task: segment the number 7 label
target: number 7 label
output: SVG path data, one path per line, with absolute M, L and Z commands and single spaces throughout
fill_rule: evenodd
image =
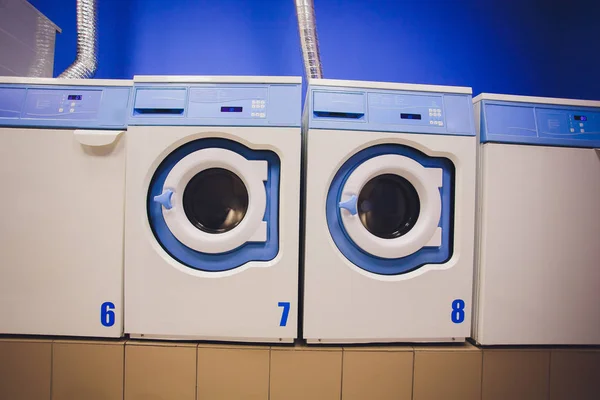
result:
M 277 307 L 282 307 L 282 314 L 279 326 L 283 327 L 287 325 L 288 318 L 290 309 L 290 302 L 279 302 Z

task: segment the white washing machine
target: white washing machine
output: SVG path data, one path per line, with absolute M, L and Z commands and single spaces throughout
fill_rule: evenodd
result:
M 125 134 L 128 103 L 132 81 L 42 79 L 1 77 L 0 82 L 0 178 L 6 194 L 0 198 L 0 334 L 61 335 L 103 337 L 119 337 L 123 334 L 122 314 L 124 197 L 125 193 Z
M 474 340 L 484 345 L 600 345 L 600 167 L 600 102 L 488 94 L 482 94 L 474 99 L 480 145 L 478 156 L 478 224 L 476 312 L 474 316 Z
M 311 80 L 308 90 L 304 119 L 305 158 L 304 297 L 303 337 L 310 343 L 462 341 L 470 332 L 473 262 L 476 142 L 470 88 L 384 83 L 325 80 Z
M 125 253 L 125 331 L 136 338 L 195 339 L 264 342 L 292 342 L 297 336 L 298 263 L 301 136 L 301 77 L 134 77 L 134 90 L 128 135 Z

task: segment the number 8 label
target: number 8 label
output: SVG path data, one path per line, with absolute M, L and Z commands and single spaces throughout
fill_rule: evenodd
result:
M 465 318 L 465 314 L 464 307 L 465 309 L 465 304 L 464 300 L 460 299 L 457 299 L 452 302 L 452 306 L 451 319 L 453 323 L 458 324 L 463 323 Z

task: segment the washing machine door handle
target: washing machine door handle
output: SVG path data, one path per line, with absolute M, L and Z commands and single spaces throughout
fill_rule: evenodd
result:
M 164 208 L 168 210 L 172 208 L 171 197 L 172 199 L 173 191 L 169 189 L 165 189 L 162 194 L 157 196 L 154 196 L 153 200 L 158 203 L 162 205 Z
M 358 211 L 357 208 L 357 203 L 358 199 L 356 195 L 353 194 L 349 199 L 345 201 L 339 202 L 339 208 L 341 209 L 345 209 L 349 211 L 351 215 L 356 215 Z

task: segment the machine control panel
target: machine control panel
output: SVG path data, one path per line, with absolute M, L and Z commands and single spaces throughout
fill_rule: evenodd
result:
M 43 89 L 29 89 L 27 93 L 22 115 L 23 118 L 30 118 L 47 117 L 73 119 L 95 119 L 99 110 L 102 96 L 102 90 L 96 89 L 66 91 L 62 90 Z
M 129 125 L 188 125 L 195 126 L 218 125 L 251 126 L 300 126 L 301 92 L 301 84 L 234 84 L 230 83 L 177 85 L 165 83 L 148 84 L 144 83 L 135 83 L 133 104 Z
M 538 129 L 540 134 L 545 135 L 573 135 L 578 137 L 582 134 L 587 134 L 600 133 L 600 112 L 596 111 L 560 110 L 536 108 L 536 112 L 538 123 Z
M 314 86 L 309 88 L 308 99 L 312 111 L 309 117 L 310 128 L 361 130 L 456 135 L 475 136 L 474 127 L 472 123 L 471 95 L 429 92 L 415 92 L 396 90 L 358 89 L 339 87 Z
M 73 127 L 78 128 L 122 128 L 126 126 L 126 112 L 131 87 L 103 87 L 85 86 L 75 87 L 44 85 L 27 86 L 23 85 L 7 84 L 0 86 L 0 125 L 13 126 Z
M 481 142 L 527 143 L 531 144 L 565 146 L 586 147 L 600 147 L 600 109 L 541 104 L 533 104 L 484 100 L 481 107 L 482 117 Z
M 266 118 L 269 105 L 267 88 L 243 88 L 236 88 L 223 89 L 213 88 L 194 88 L 190 89 L 189 109 L 189 115 L 195 115 L 199 117 L 206 116 L 211 116 L 217 118 Z
M 370 116 L 374 121 L 379 121 L 382 123 L 417 125 L 440 127 L 444 126 L 444 112 L 443 97 L 440 95 L 415 95 L 397 94 L 369 93 L 368 97 Z

